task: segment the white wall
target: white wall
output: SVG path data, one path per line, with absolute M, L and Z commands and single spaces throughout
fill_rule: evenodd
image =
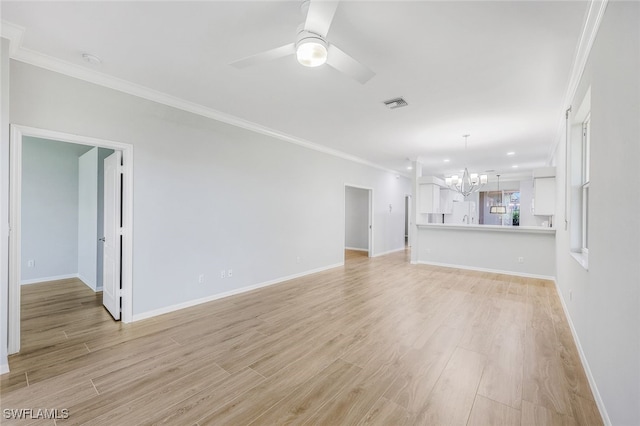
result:
M 78 271 L 78 157 L 91 147 L 35 138 L 26 137 L 23 142 L 22 199 L 22 227 L 21 280 L 27 283 L 77 275 Z M 35 261 L 35 267 L 27 267 L 27 262 L 31 259 Z
M 0 375 L 8 370 L 7 352 L 8 282 L 8 226 L 9 216 L 8 212 L 9 176 L 9 40 L 0 37 Z
M 351 249 L 368 250 L 369 200 L 369 190 L 346 186 L 345 191 L 345 247 Z
M 98 247 L 97 239 L 98 231 L 98 148 L 95 147 L 78 158 L 78 251 L 77 272 L 79 277 L 85 284 L 97 291 Z
M 417 263 L 433 264 L 506 273 L 516 275 L 553 278 L 555 274 L 555 239 L 553 233 L 529 232 L 521 228 L 509 228 L 496 230 L 487 225 L 483 230 L 483 225 L 459 229 L 443 226 L 432 226 L 418 227 L 417 245 L 412 249 L 417 250 Z M 523 263 L 518 262 L 519 257 L 523 257 Z
M 342 263 L 344 246 L 344 183 L 373 188 L 375 193 L 374 218 L 374 255 L 404 248 L 404 194 L 409 192 L 409 180 L 391 173 L 309 149 L 25 64 L 12 61 L 11 98 L 11 121 L 29 126 L 134 144 L 134 159 L 133 306 L 135 316 L 179 304 Z M 233 277 L 220 279 L 222 269 L 233 269 Z M 205 274 L 205 284 L 198 283 L 198 274 Z
M 570 256 L 570 234 L 564 227 L 565 186 L 563 177 L 557 179 L 557 254 L 557 284 L 567 308 L 590 374 L 596 386 L 597 397 L 613 425 L 639 425 L 640 421 L 640 225 L 638 218 L 640 207 L 640 188 L 637 171 L 640 160 L 640 15 L 640 2 L 609 2 L 572 105 L 575 113 L 589 87 L 591 87 L 591 169 L 589 247 L 588 272 Z M 566 176 L 564 139 L 555 154 L 559 178 Z

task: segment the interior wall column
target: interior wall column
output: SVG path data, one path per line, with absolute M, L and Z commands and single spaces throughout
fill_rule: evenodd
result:
M 417 160 L 412 161 L 411 181 L 412 187 L 412 199 L 410 215 L 410 225 L 411 229 L 409 242 L 411 249 L 411 263 L 416 264 L 418 260 L 418 229 L 416 223 L 416 219 L 418 216 L 418 208 L 419 204 L 418 197 L 418 181 L 422 176 L 422 163 Z

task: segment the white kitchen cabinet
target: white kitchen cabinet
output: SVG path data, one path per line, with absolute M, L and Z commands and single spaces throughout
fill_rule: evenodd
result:
M 419 201 L 420 213 L 426 214 L 429 213 L 440 213 L 440 186 L 433 184 L 419 184 Z
M 556 187 L 555 177 L 538 177 L 534 179 L 534 215 L 543 215 L 548 216 L 555 215 L 555 209 Z

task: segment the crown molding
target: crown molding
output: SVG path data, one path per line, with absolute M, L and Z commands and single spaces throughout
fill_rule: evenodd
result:
M 571 73 L 567 88 L 563 102 L 562 110 L 569 108 L 584 72 L 588 58 L 592 48 L 603 17 L 609 0 L 592 0 L 589 4 L 582 32 L 576 50 Z M 548 155 L 548 163 L 552 165 L 556 150 L 565 132 L 565 116 L 561 113 L 556 133 L 555 141 Z
M 10 57 L 16 54 L 22 44 L 23 36 L 25 32 L 25 28 L 7 21 L 3 20 L 0 23 L 0 33 L 1 37 L 9 40 L 10 44 L 9 51 Z
M 407 177 L 404 173 L 382 166 L 353 155 L 318 144 L 211 108 L 162 92 L 65 61 L 22 47 L 23 36 L 26 30 L 25 28 L 3 20 L 1 21 L 1 36 L 10 40 L 10 58 L 22 62 L 128 94 L 198 115 L 271 137 L 309 149 L 381 170 L 390 173 Z

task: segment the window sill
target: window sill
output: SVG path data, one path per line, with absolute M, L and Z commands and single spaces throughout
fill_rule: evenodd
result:
M 588 254 L 587 254 L 580 252 L 570 252 L 571 256 L 586 270 L 588 271 Z

